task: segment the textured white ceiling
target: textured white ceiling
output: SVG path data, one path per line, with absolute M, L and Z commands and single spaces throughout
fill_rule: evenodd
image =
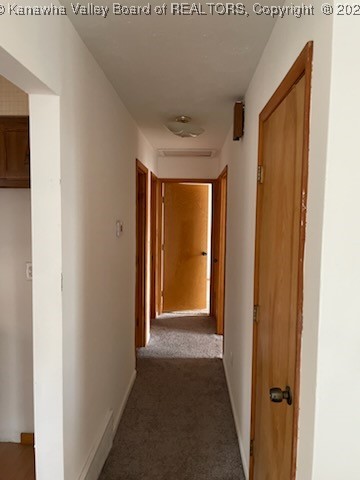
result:
M 75 27 L 115 88 L 126 106 L 147 138 L 155 148 L 209 148 L 220 149 L 232 124 L 233 104 L 243 96 L 271 32 L 274 22 L 271 17 L 255 15 L 252 11 L 252 2 L 248 4 L 249 17 L 226 15 L 160 16 L 153 13 L 149 16 L 117 16 L 111 15 L 107 17 L 71 15 L 70 0 L 62 0 Z M 205 129 L 205 133 L 195 139 L 181 139 L 168 132 L 162 124 L 182 114 L 188 115 Z M 123 5 L 146 5 L 143 1 L 129 0 Z M 151 6 L 162 5 L 163 1 L 150 0 Z M 97 5 L 112 5 L 104 0 Z M 207 13 L 210 9 L 203 3 L 203 8 Z

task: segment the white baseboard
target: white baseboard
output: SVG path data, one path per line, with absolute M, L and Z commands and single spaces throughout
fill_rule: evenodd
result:
M 238 437 L 239 445 L 243 467 L 246 480 L 250 479 L 249 478 L 249 468 L 247 460 L 247 456 L 245 455 L 245 451 L 241 436 L 240 436 L 238 432 Z
M 116 415 L 114 420 L 113 431 L 114 437 L 119 425 L 120 421 L 124 410 L 135 381 L 137 372 L 134 370 L 129 383 L 126 391 L 124 397 L 123 401 Z
M 103 426 L 98 436 L 91 449 L 86 462 L 78 479 L 79 480 L 97 480 L 113 445 L 113 440 L 119 424 L 136 376 L 136 371 L 134 371 L 131 378 L 120 407 L 115 418 L 113 410 L 110 410 L 106 416 Z
M 7 431 L 0 431 L 0 442 L 2 442 L 9 443 L 7 442 L 14 443 L 20 443 L 21 439 L 21 432 Z
M 103 426 L 99 435 L 93 445 L 88 456 L 87 460 L 79 477 L 79 480 L 97 480 L 102 468 L 111 449 L 113 440 L 113 412 L 111 409 L 107 415 Z
M 249 480 L 249 468 L 247 458 L 244 447 L 242 439 L 240 432 L 240 425 L 237 414 L 234 404 L 233 396 L 226 363 L 223 358 L 224 370 L 229 393 L 232 410 L 235 423 L 240 452 L 244 471 L 246 479 Z

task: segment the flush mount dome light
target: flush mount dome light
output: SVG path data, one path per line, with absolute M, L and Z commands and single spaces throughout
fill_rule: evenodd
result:
M 190 137 L 194 138 L 200 135 L 204 132 L 204 129 L 197 125 L 191 122 L 191 117 L 185 116 L 183 115 L 176 118 L 174 122 L 170 122 L 165 125 L 168 130 L 174 134 L 183 138 L 186 138 Z

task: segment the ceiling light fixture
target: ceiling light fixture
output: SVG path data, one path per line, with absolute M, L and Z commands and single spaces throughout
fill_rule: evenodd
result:
M 174 134 L 183 138 L 188 138 L 190 137 L 195 138 L 203 133 L 204 129 L 197 125 L 191 122 L 191 117 L 186 116 L 182 115 L 175 119 L 175 122 L 168 122 L 165 126 L 168 130 Z

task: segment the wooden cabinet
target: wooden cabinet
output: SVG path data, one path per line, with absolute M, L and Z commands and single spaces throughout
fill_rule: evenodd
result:
M 29 132 L 29 117 L 4 116 L 0 116 L 0 188 L 30 188 L 30 155 Z

